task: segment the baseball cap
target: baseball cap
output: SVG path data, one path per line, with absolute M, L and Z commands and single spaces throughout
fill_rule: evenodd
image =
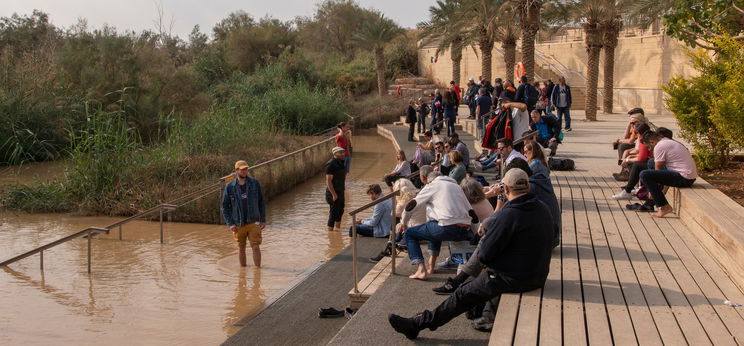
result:
M 474 77 L 470 77 L 469 79 L 470 81 L 474 81 L 475 80 Z
M 249 166 L 246 161 L 242 160 L 240 160 L 235 163 L 235 169 L 239 169 L 248 168 Z
M 517 168 L 512 168 L 505 174 L 501 181 L 503 183 L 515 192 L 527 192 L 529 189 L 529 178 L 527 174 L 524 170 Z
M 332 153 L 334 154 L 338 152 L 345 151 L 345 149 L 341 147 L 335 147 L 332 149 Z

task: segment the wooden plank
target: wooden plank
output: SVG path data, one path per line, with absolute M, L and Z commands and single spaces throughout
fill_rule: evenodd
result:
M 538 340 L 540 315 L 540 304 L 542 292 L 542 288 L 522 293 L 522 298 L 520 304 L 518 317 L 513 344 L 516 345 L 536 345 Z
M 633 272 L 642 291 L 659 333 L 664 344 L 679 345 L 688 343 L 669 305 L 653 274 L 647 259 L 642 251 L 638 240 L 632 230 L 632 226 L 628 219 L 619 207 L 618 203 L 612 201 L 610 211 L 617 227 L 618 232 L 629 258 Z M 618 184 L 612 184 L 600 177 L 595 179 L 602 190 L 606 200 L 611 200 L 611 195 L 619 190 Z M 609 172 L 599 172 L 599 174 L 606 174 Z M 625 276 L 630 273 L 621 273 Z
M 550 271 L 544 288 L 541 302 L 539 340 L 541 345 L 559 345 L 563 343 L 562 330 L 562 291 L 561 254 L 562 244 L 559 244 L 553 251 L 550 267 Z M 562 201 L 562 190 L 554 174 L 551 181 L 558 200 L 560 205 Z
M 584 197 L 582 193 L 583 178 L 579 177 L 574 171 L 569 176 L 569 184 L 574 208 L 575 226 L 577 238 L 576 239 L 579 256 L 579 264 L 583 294 L 589 344 L 600 345 L 607 345 L 612 344 L 612 337 L 609 324 L 607 311 L 596 261 L 594 254 L 592 242 L 585 204 Z M 632 332 L 632 328 L 625 332 Z
M 563 306 L 563 334 L 564 344 L 569 345 L 587 345 L 586 327 L 584 315 L 584 308 L 578 254 L 576 242 L 576 235 L 574 219 L 574 201 L 570 193 L 570 185 L 568 180 L 565 175 L 561 175 L 558 180 L 562 190 L 561 205 L 563 206 L 562 217 L 563 228 L 562 237 L 563 246 L 562 249 L 562 278 Z
M 596 184 L 593 180 L 583 176 L 583 183 L 582 193 L 591 235 L 592 245 L 599 272 L 599 276 L 614 343 L 621 345 L 633 345 L 639 343 L 634 329 L 618 277 L 614 265 L 614 259 L 609 250 L 605 228 L 599 213 L 598 205 L 590 185 Z
M 510 293 L 502 295 L 494 322 L 494 327 L 490 335 L 489 346 L 512 345 L 519 309 L 521 294 Z
M 606 239 L 612 258 L 613 265 L 618 281 L 619 288 L 625 301 L 633 326 L 637 343 L 641 345 L 659 345 L 663 344 L 640 285 L 638 282 L 626 249 L 610 209 L 609 203 L 602 190 L 594 179 L 587 177 L 587 182 L 594 197 L 601 221 L 604 227 Z M 617 344 L 623 343 L 623 340 L 619 339 L 613 328 L 613 335 Z

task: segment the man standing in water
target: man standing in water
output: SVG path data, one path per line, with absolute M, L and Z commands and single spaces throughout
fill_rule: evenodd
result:
M 326 176 L 326 201 L 330 207 L 329 216 L 327 224 L 327 228 L 329 232 L 334 230 L 339 231 L 345 203 L 344 197 L 345 181 L 346 172 L 344 167 L 345 149 L 341 147 L 334 147 L 332 150 L 333 157 L 326 163 L 326 168 L 325 172 Z
M 262 231 L 265 226 L 266 217 L 264 200 L 260 184 L 256 179 L 248 176 L 248 165 L 245 161 L 241 160 L 235 163 L 235 178 L 226 184 L 222 202 L 221 211 L 227 225 L 232 232 L 234 239 L 238 242 L 240 263 L 243 267 L 247 266 L 246 253 L 246 243 L 249 242 L 252 249 L 253 261 L 256 267 L 261 267 L 261 258 L 260 245 L 262 241 Z

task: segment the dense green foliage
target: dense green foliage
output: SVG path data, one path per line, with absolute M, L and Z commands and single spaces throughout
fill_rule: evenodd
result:
M 713 41 L 720 51 L 716 57 L 703 50 L 689 52 L 695 69 L 700 72 L 700 76 L 688 78 L 675 77 L 662 89 L 670 96 L 664 100 L 667 106 L 674 114 L 682 130 L 682 135 L 694 145 L 696 162 L 702 169 L 722 168 L 728 161 L 732 149 L 744 147 L 744 118 L 741 114 L 741 110 L 744 105 L 744 69 L 744 44 L 728 37 Z
M 356 99 L 374 90 L 376 79 L 373 55 L 348 34 L 379 15 L 377 11 L 361 8 L 354 1 L 324 0 L 314 17 L 285 22 L 269 18 L 257 20 L 242 10 L 231 14 L 212 29 L 212 39 L 196 25 L 186 41 L 161 31 L 121 32 L 111 27 L 90 30 L 84 21 L 68 29 L 54 27 L 45 13 L 36 10 L 31 16 L 14 15 L 0 20 L 0 165 L 66 158 L 65 175 L 52 182 L 5 188 L 0 200 L 2 206 L 31 211 L 76 211 L 117 215 L 128 215 L 185 193 L 224 174 L 227 167 L 238 158 L 257 163 L 299 148 L 313 141 L 296 135 L 309 135 L 333 126 L 352 112 L 363 112 L 376 120 L 393 113 L 382 99 L 373 104 Z M 389 78 L 416 71 L 415 43 L 403 37 L 384 47 L 389 63 L 384 75 Z M 336 41 L 340 50 L 323 44 L 329 29 L 345 34 Z

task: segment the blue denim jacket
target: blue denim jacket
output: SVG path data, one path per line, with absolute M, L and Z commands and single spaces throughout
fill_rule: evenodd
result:
M 260 222 L 265 222 L 266 218 L 265 213 L 265 205 L 260 184 L 255 178 L 247 177 L 246 179 L 248 198 L 248 214 L 245 218 L 242 214 L 242 209 L 240 205 L 240 192 L 237 178 L 226 184 L 221 206 L 221 210 L 224 220 L 228 227 L 233 225 L 242 226 L 247 223 Z
M 388 199 L 378 204 L 373 207 L 373 215 L 369 218 L 362 220 L 362 224 L 368 225 L 373 227 L 373 233 L 374 237 L 381 237 L 388 236 L 390 231 L 391 231 L 393 219 L 392 214 L 392 200 Z M 379 198 L 384 197 L 382 193 Z

